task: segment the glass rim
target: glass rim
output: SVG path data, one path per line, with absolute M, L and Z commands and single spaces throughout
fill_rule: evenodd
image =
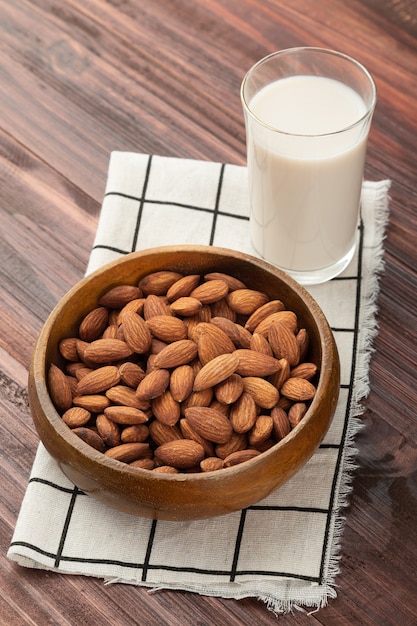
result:
M 241 101 L 245 112 L 254 120 L 259 124 L 265 128 L 279 134 L 296 137 L 309 137 L 314 138 L 334 136 L 350 130 L 361 124 L 365 123 L 372 113 L 375 108 L 377 99 L 377 90 L 375 82 L 372 76 L 365 66 L 355 59 L 344 53 L 332 49 L 308 46 L 287 48 L 270 53 L 255 63 L 246 73 L 241 83 L 240 92 Z M 275 127 L 265 122 L 253 113 L 247 100 L 244 92 L 248 81 L 252 74 L 261 66 L 273 58 L 298 52 L 314 52 L 338 57 L 353 65 L 362 72 L 367 79 L 371 87 L 372 96 L 370 105 L 366 106 L 366 112 L 357 120 L 351 124 L 335 131 L 323 133 L 297 133 L 285 131 Z

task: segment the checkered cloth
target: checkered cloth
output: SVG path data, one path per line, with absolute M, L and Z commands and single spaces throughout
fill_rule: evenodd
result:
M 368 392 L 368 369 L 372 340 L 376 332 L 375 304 L 378 288 L 377 274 L 382 269 L 383 237 L 388 215 L 388 180 L 363 185 L 362 219 L 358 231 L 358 252 L 343 275 L 327 283 L 309 288 L 326 315 L 333 330 L 341 357 L 341 377 L 340 398 L 332 425 L 320 447 L 303 469 L 288 482 L 257 505 L 225 516 L 202 521 L 170 522 L 137 518 L 113 510 L 82 493 L 68 481 L 40 444 L 8 554 L 10 558 L 25 566 L 75 574 L 100 577 L 111 583 L 120 582 L 160 589 L 178 589 L 227 598 L 259 597 L 277 614 L 298 607 L 321 608 L 335 595 L 335 577 L 339 570 L 343 521 L 341 513 L 351 489 L 350 478 L 355 462 L 354 436 L 360 426 L 361 402 Z M 91 272 L 103 264 L 135 250 L 168 244 L 213 244 L 255 254 L 248 237 L 248 197 L 245 167 L 130 153 L 114 152 L 111 156 L 107 186 L 94 246 L 87 271 Z

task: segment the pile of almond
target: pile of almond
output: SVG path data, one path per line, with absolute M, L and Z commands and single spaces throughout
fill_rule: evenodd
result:
M 298 316 L 279 300 L 272 300 L 264 293 L 250 288 L 232 275 L 216 272 L 203 275 L 186 275 L 163 269 L 143 277 L 137 285 L 120 284 L 106 292 L 79 324 L 78 336 L 62 339 L 58 347 L 64 363 L 62 367 L 51 364 L 48 374 L 48 387 L 53 402 L 65 423 L 83 440 L 107 456 L 134 466 L 160 472 L 205 472 L 233 466 L 260 454 L 285 437 L 303 417 L 316 391 L 317 365 L 307 360 L 309 339 L 305 328 L 299 328 Z

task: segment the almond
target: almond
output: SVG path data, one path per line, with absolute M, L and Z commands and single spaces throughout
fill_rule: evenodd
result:
M 211 404 L 213 397 L 213 388 L 209 388 L 204 390 L 196 392 L 193 391 L 181 404 L 182 410 L 183 415 L 186 409 L 192 407 L 207 407 Z
M 269 409 L 273 408 L 277 403 L 279 399 L 279 393 L 276 387 L 262 377 L 243 377 L 243 382 L 244 390 L 252 396 L 256 404 L 262 408 Z
M 234 466 L 244 462 L 252 459 L 260 455 L 260 451 L 248 448 L 248 449 L 238 451 L 232 453 L 224 459 L 223 464 L 225 468 Z
M 278 359 L 265 354 L 247 349 L 239 349 L 234 353 L 238 356 L 239 364 L 235 372 L 243 376 L 259 376 L 261 377 L 268 376 L 276 372 L 280 369 L 280 365 Z
M 217 280 L 221 280 L 227 284 L 230 291 L 233 291 L 239 289 L 245 289 L 246 287 L 245 283 L 240 280 L 236 277 L 226 273 L 218 272 L 212 272 L 204 275 L 204 280 L 207 281 Z
M 252 334 L 258 325 L 266 318 L 272 314 L 285 310 L 284 304 L 279 300 L 270 300 L 258 308 L 252 313 L 248 319 L 245 324 L 245 328 L 249 330 Z
M 187 364 L 176 367 L 171 373 L 169 386 L 173 399 L 178 402 L 181 402 L 187 398 L 190 394 L 192 392 L 195 376 L 193 369 L 190 365 Z
M 251 430 L 248 434 L 248 442 L 250 446 L 256 446 L 266 441 L 270 436 L 273 430 L 273 421 L 270 415 L 260 415 L 257 419 L 254 425 Z
M 99 394 L 91 394 L 93 395 L 75 396 L 73 399 L 73 404 L 80 407 L 84 408 L 93 413 L 100 413 L 104 411 L 104 409 L 110 406 L 110 401 L 105 395 Z
M 148 421 L 148 417 L 146 413 L 139 409 L 133 407 L 121 406 L 115 406 L 109 406 L 104 409 L 104 414 L 110 419 L 115 422 L 119 424 L 125 425 L 138 424 L 144 423 Z
M 120 380 L 120 374 L 117 366 L 106 366 L 100 367 L 88 373 L 79 380 L 77 387 L 77 395 L 87 395 L 100 393 L 107 390 L 111 387 L 118 384 Z
M 234 322 L 236 321 L 236 312 L 231 309 L 228 304 L 226 299 L 222 299 L 215 302 L 210 305 L 212 317 L 217 317 L 221 319 L 225 319 Z
M 98 305 L 101 306 L 113 309 L 121 309 L 130 301 L 142 297 L 142 292 L 138 287 L 131 285 L 118 285 L 108 290 L 99 300 Z
M 166 294 L 167 298 L 169 302 L 173 302 L 178 299 L 184 297 L 188 297 L 193 290 L 197 287 L 200 281 L 200 275 L 196 274 L 184 276 L 173 283 L 169 288 Z
M 291 377 L 295 377 L 304 378 L 310 380 L 316 375 L 318 368 L 316 364 L 307 362 L 302 362 L 291 370 L 290 375 Z
M 253 331 L 253 333 L 258 333 L 263 335 L 267 338 L 271 324 L 277 321 L 287 326 L 291 330 L 295 333 L 297 328 L 298 322 L 297 316 L 293 311 L 283 310 L 269 315 L 260 322 Z
M 70 386 L 65 374 L 59 367 L 54 364 L 51 364 L 48 371 L 48 385 L 51 398 L 56 407 L 60 411 L 65 411 L 71 407 L 72 403 L 72 394 Z
M 166 465 L 159 465 L 161 466 L 156 466 L 153 471 L 157 473 L 166 474 L 175 474 L 180 473 L 178 469 L 174 467 Z
M 228 336 L 233 345 L 239 345 L 241 337 L 237 324 L 232 320 L 225 317 L 218 317 L 216 316 L 212 318 L 210 323 L 212 324 L 221 330 Z
M 161 270 L 149 274 L 140 279 L 138 286 L 143 294 L 163 295 L 167 293 L 168 289 L 184 276 L 180 273 L 168 270 Z
M 271 411 L 271 416 L 273 423 L 273 431 L 275 438 L 279 441 L 289 434 L 291 430 L 291 426 L 289 421 L 288 416 L 284 409 L 279 407 L 274 407 Z
M 105 394 L 113 404 L 132 407 L 146 411 L 150 406 L 149 400 L 144 398 L 140 398 L 133 389 L 124 385 L 115 385 L 107 390 Z
M 201 362 L 204 365 L 214 358 L 222 354 L 234 352 L 235 347 L 232 341 L 222 329 L 210 323 L 201 322 L 195 329 L 193 336 L 198 346 L 198 355 Z
M 133 352 L 140 354 L 144 354 L 150 349 L 152 337 L 151 338 L 151 333 L 147 324 L 141 316 L 131 311 L 127 311 L 123 317 L 123 322 L 122 326 L 124 338 L 127 344 Z
M 105 445 L 99 434 L 92 429 L 87 427 L 77 427 L 71 430 L 75 434 L 87 444 L 100 452 L 105 452 Z
M 112 447 L 120 445 L 121 441 L 121 437 L 120 428 L 116 423 L 111 420 L 103 413 L 102 413 L 97 416 L 96 421 L 96 425 L 97 431 L 100 436 L 104 442 L 108 447 Z
M 115 460 L 126 463 L 130 463 L 140 458 L 149 457 L 150 452 L 150 448 L 148 443 L 124 443 L 109 449 L 105 453 L 106 456 Z
M 293 367 L 299 363 L 300 354 L 299 351 L 299 347 L 295 336 L 292 330 L 284 324 L 278 321 L 274 321 L 269 327 L 268 336 L 268 340 L 272 348 L 274 354 L 277 359 L 285 358 L 291 367 Z
M 223 460 L 218 457 L 213 456 L 211 457 L 207 457 L 200 462 L 200 467 L 203 472 L 209 472 L 218 470 L 223 468 Z
M 246 433 L 254 426 L 257 416 L 257 409 L 256 404 L 252 396 L 246 392 L 243 393 L 231 408 L 230 415 L 230 421 L 234 431 L 241 434 Z
M 158 445 L 160 445 L 169 441 L 175 440 L 183 438 L 182 434 L 178 425 L 170 426 L 159 421 L 156 419 L 149 424 L 149 430 L 150 436 L 154 442 Z
M 145 299 L 143 298 L 138 298 L 128 302 L 120 311 L 117 318 L 117 322 L 116 326 L 123 323 L 123 318 L 126 313 L 134 313 L 141 316 L 143 312 Z
M 170 368 L 189 363 L 197 356 L 197 352 L 198 350 L 197 345 L 194 341 L 187 339 L 176 341 L 168 345 L 158 354 L 156 356 L 154 363 L 155 367 L 164 368 Z
M 161 422 L 173 426 L 179 421 L 181 412 L 180 408 L 180 404 L 173 399 L 171 392 L 168 389 L 160 395 L 152 400 L 151 405 L 152 411 L 155 417 Z
M 233 433 L 229 441 L 223 444 L 217 444 L 215 447 L 215 451 L 216 455 L 222 459 L 226 458 L 227 456 L 236 451 L 246 449 L 248 444 L 247 437 L 246 433 L 239 433 L 233 432 Z
M 190 317 L 198 314 L 202 307 L 203 306 L 200 300 L 189 296 L 187 297 L 184 296 L 172 302 L 170 306 L 171 310 L 174 314 L 186 317 Z
M 227 297 L 227 301 L 230 308 L 239 314 L 246 315 L 253 315 L 254 311 L 268 302 L 269 300 L 268 296 L 264 293 L 251 289 L 245 288 L 232 291 Z
M 231 353 L 221 354 L 206 363 L 196 376 L 193 387 L 193 391 L 201 391 L 213 387 L 227 378 L 234 373 L 239 364 L 239 360 L 235 353 Z
M 307 330 L 305 328 L 301 328 L 298 332 L 296 336 L 297 342 L 299 346 L 300 360 L 304 360 L 305 359 L 308 352 L 309 344 L 309 338 Z
M 174 341 L 178 341 L 182 339 L 186 339 L 188 335 L 187 328 L 182 320 L 179 318 L 168 315 L 158 315 L 152 317 L 145 322 L 150 331 L 153 336 L 162 341 L 167 343 L 171 343 Z
M 123 428 L 121 435 L 121 443 L 136 443 L 145 442 L 149 435 L 149 427 L 145 424 L 136 424 Z
M 289 408 L 288 413 L 288 417 L 291 427 L 294 428 L 302 419 L 307 411 L 307 405 L 303 402 L 296 402 Z
M 281 387 L 281 394 L 287 398 L 296 402 L 304 402 L 313 399 L 316 393 L 316 389 L 314 385 L 309 381 L 305 379 L 301 378 L 297 378 L 293 377 L 288 379 Z
M 77 362 L 79 359 L 79 355 L 77 349 L 77 337 L 72 337 L 70 338 L 66 338 L 62 339 L 59 343 L 59 351 L 62 357 L 68 361 Z
M 81 407 L 72 407 L 67 409 L 62 416 L 63 421 L 71 428 L 82 426 L 88 423 L 91 417 L 91 413 L 85 409 Z
M 129 463 L 130 466 L 148 470 L 152 470 L 155 468 L 155 464 L 153 459 L 149 458 L 140 458 Z
M 101 307 L 97 307 L 92 310 L 84 317 L 79 326 L 78 332 L 80 339 L 89 342 L 99 338 L 103 333 L 108 324 L 108 309 L 102 306 Z
M 210 457 L 214 455 L 213 443 L 209 441 L 200 435 L 190 426 L 189 422 L 186 418 L 182 418 L 179 423 L 180 429 L 184 439 L 190 439 L 196 441 L 201 444 L 205 451 L 205 455 Z
M 145 320 L 147 320 L 154 316 L 161 315 L 172 315 L 170 307 L 166 298 L 151 294 L 146 297 L 144 304 L 143 311 L 143 316 Z
M 290 367 L 288 361 L 284 358 L 279 360 L 279 368 L 277 372 L 268 377 L 269 382 L 271 382 L 279 391 L 282 385 L 290 376 Z
M 190 296 L 195 298 L 204 304 L 210 304 L 216 301 L 223 299 L 229 292 L 229 288 L 227 284 L 224 280 L 220 279 L 214 279 L 205 282 L 196 287 L 191 293 Z
M 249 346 L 249 349 L 266 354 L 273 357 L 273 352 L 271 347 L 269 343 L 266 338 L 262 335 L 258 333 L 254 333 L 251 338 Z
M 189 423 L 192 429 L 206 439 L 215 443 L 224 443 L 229 440 L 232 434 L 232 426 L 229 420 L 221 413 L 209 407 L 190 407 L 185 410 L 185 416 Z
M 84 354 L 86 359 L 97 364 L 102 364 L 120 361 L 132 355 L 133 351 L 125 342 L 118 339 L 98 339 L 89 344 L 85 349 Z
M 170 379 L 170 374 L 168 370 L 160 368 L 155 368 L 146 375 L 141 381 L 136 390 L 136 395 L 143 400 L 151 400 L 161 395 L 168 387 Z
M 145 372 L 142 367 L 135 363 L 131 362 L 124 362 L 119 367 L 119 373 L 124 384 L 134 389 L 136 389 L 141 381 L 146 376 Z
M 244 388 L 242 377 L 234 373 L 215 386 L 214 392 L 217 399 L 220 402 L 227 405 L 230 405 L 237 401 L 243 392 Z
M 193 440 L 181 439 L 179 440 L 171 441 L 158 446 L 155 451 L 155 455 L 157 459 L 161 464 L 171 466 L 180 469 L 185 469 L 193 467 L 198 464 L 204 457 L 204 450 L 202 445 Z

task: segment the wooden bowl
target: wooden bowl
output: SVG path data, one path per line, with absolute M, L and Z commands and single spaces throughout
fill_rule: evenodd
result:
M 170 520 L 186 520 L 206 518 L 226 514 L 255 504 L 281 485 L 297 472 L 316 450 L 329 427 L 338 401 L 340 369 L 337 350 L 332 333 L 322 311 L 306 290 L 284 273 L 262 260 L 229 249 L 188 245 L 156 248 L 130 254 L 107 265 L 83 279 L 68 292 L 52 311 L 41 332 L 33 352 L 29 376 L 29 399 L 34 422 L 41 441 L 67 477 L 84 492 L 112 507 L 142 517 Z M 201 274 L 216 271 L 229 273 L 244 281 L 248 286 L 268 294 L 271 299 L 280 299 L 297 314 L 301 325 L 307 329 L 310 337 L 309 361 L 317 363 L 320 372 L 315 396 L 305 416 L 287 437 L 257 457 L 233 467 L 205 473 L 163 474 L 133 467 L 107 457 L 85 443 L 66 426 L 52 403 L 46 383 L 50 363 L 61 364 L 58 346 L 61 339 L 76 335 L 79 322 L 97 303 L 100 296 L 111 287 L 120 284 L 136 284 L 143 275 L 162 269 Z

